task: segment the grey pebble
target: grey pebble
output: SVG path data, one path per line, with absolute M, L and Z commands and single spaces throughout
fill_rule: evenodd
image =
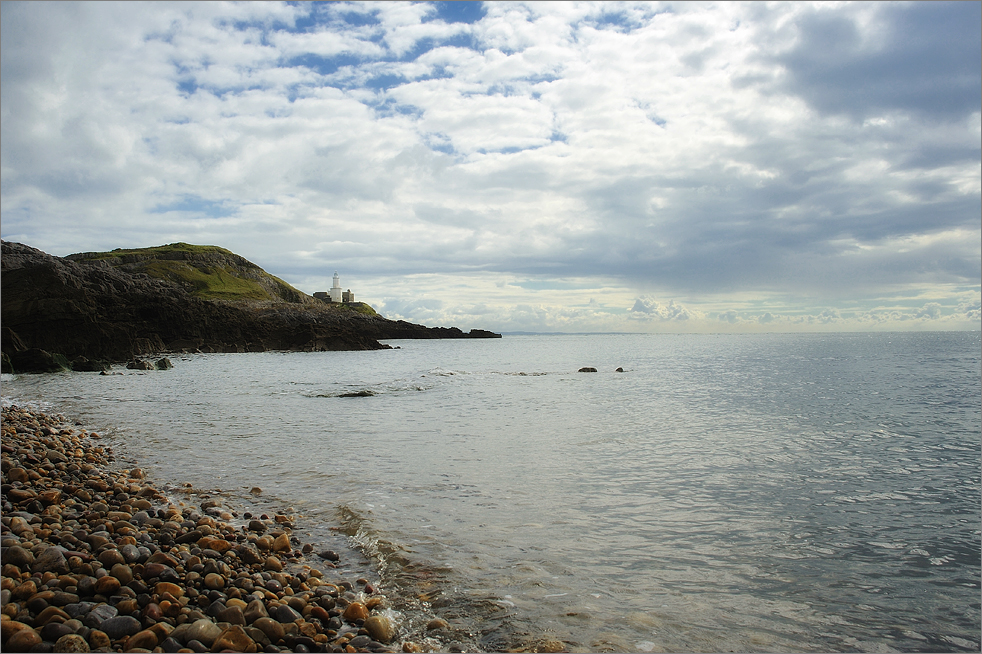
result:
M 102 623 L 117 616 L 118 612 L 116 608 L 107 604 L 99 604 L 87 612 L 82 620 L 83 624 L 92 628 L 100 628 Z
M 142 626 L 139 620 L 131 616 L 123 615 L 110 618 L 99 625 L 99 629 L 105 633 L 112 640 L 117 640 L 126 636 L 130 636 L 135 634 L 142 630 Z

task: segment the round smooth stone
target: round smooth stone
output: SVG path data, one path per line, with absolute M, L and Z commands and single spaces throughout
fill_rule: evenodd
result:
M 200 619 L 193 623 L 186 633 L 190 648 L 190 641 L 197 641 L 206 647 L 210 647 L 221 634 L 222 630 L 213 621 L 206 619 Z
M 101 650 L 109 650 L 111 647 L 111 641 L 106 633 L 100 630 L 94 629 L 89 632 L 88 639 L 89 644 L 92 649 Z
M 12 634 L 6 643 L 4 648 L 6 651 L 25 652 L 30 651 L 32 647 L 36 646 L 42 642 L 42 638 L 32 629 L 22 629 Z
M 167 592 L 175 598 L 180 598 L 184 593 L 183 589 L 175 583 L 167 582 L 158 582 L 155 587 L 155 594 L 162 595 Z
M 114 594 L 120 589 L 121 585 L 120 580 L 115 577 L 110 575 L 107 575 L 98 579 L 95 585 L 95 592 L 108 597 L 109 596 Z
M 357 635 L 349 641 L 349 645 L 354 648 L 359 649 L 366 648 L 370 643 L 372 639 L 368 636 L 364 635 Z
M 99 629 L 105 633 L 111 640 L 118 640 L 126 636 L 131 636 L 142 630 L 142 626 L 139 620 L 129 615 L 120 615 L 104 621 L 99 625 Z
M 150 602 L 142 609 L 142 615 L 146 618 L 154 621 L 155 622 L 159 622 L 164 616 L 163 612 L 159 604 L 154 602 Z
M 310 612 L 310 617 L 320 620 L 322 624 L 326 624 L 330 620 L 330 616 L 329 612 L 320 606 L 314 605 Z
M 118 563 L 113 565 L 110 571 L 110 576 L 118 579 L 121 585 L 128 585 L 133 579 L 133 572 L 129 565 L 122 563 Z
M 151 650 L 158 646 L 158 637 L 153 631 L 146 629 L 134 634 L 126 643 L 127 650 L 133 650 L 139 648 Z
M 50 622 L 41 629 L 40 633 L 42 640 L 52 642 L 56 641 L 63 636 L 74 633 L 74 631 L 63 623 L 54 622 Z
M 267 617 L 262 617 L 254 621 L 252 626 L 260 630 L 269 638 L 270 642 L 274 644 L 283 639 L 285 633 L 282 625 L 274 619 Z
M 344 609 L 343 616 L 345 621 L 352 623 L 358 620 L 364 620 L 368 618 L 369 614 L 366 606 L 360 602 L 353 602 Z
M 38 593 L 37 584 L 32 580 L 27 580 L 15 587 L 12 592 L 13 598 L 20 600 L 26 600 Z
M 207 588 L 213 590 L 222 590 L 225 586 L 225 579 L 220 574 L 214 573 L 208 573 L 204 579 L 204 583 Z
M 164 571 L 168 569 L 168 566 L 160 563 L 147 563 L 144 567 L 143 578 L 147 580 L 159 577 Z
M 120 547 L 120 552 L 123 556 L 126 563 L 133 563 L 138 562 L 141 557 L 139 549 L 136 545 L 128 544 Z
M 392 622 L 388 617 L 380 615 L 375 615 L 368 617 L 365 621 L 364 626 L 373 640 L 383 643 L 390 643 L 395 638 L 396 632 L 395 627 Z
M 34 561 L 35 557 L 31 551 L 19 546 L 11 546 L 4 553 L 4 563 L 8 563 L 21 568 L 29 567 Z
M 106 569 L 110 569 L 117 564 L 125 564 L 126 562 L 124 555 L 119 550 L 113 549 L 107 549 L 100 554 L 98 558 Z
M 53 652 L 62 653 L 87 653 L 91 651 L 89 645 L 81 635 L 75 634 L 67 634 L 62 636 L 54 643 Z

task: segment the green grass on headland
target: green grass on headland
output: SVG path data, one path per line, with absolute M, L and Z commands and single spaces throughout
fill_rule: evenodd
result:
M 256 281 L 238 276 L 234 269 L 207 266 L 196 267 L 181 261 L 156 260 L 148 263 L 143 270 L 147 275 L 176 282 L 193 294 L 206 299 L 239 300 L 270 300 L 275 299 Z
M 182 242 L 146 248 L 137 248 L 129 249 L 119 248 L 106 252 L 89 252 L 78 255 L 72 255 L 72 258 L 83 258 L 87 260 L 98 260 L 124 257 L 128 255 L 139 255 L 151 257 L 155 255 L 180 252 L 190 254 L 216 254 L 234 257 L 239 257 L 227 249 L 216 246 L 204 245 L 194 245 Z
M 76 261 L 104 261 L 114 267 L 177 283 L 193 295 L 204 299 L 228 301 L 285 301 L 293 303 L 311 303 L 315 300 L 246 259 L 224 248 L 207 245 L 194 245 L 180 242 L 151 248 L 117 249 L 107 252 L 91 252 L 69 255 L 69 259 Z M 337 310 L 350 311 L 371 316 L 378 315 L 370 305 L 362 302 L 327 304 Z
M 305 295 L 282 280 L 264 271 L 257 265 L 221 247 L 194 245 L 181 242 L 156 247 L 132 249 L 117 249 L 107 252 L 83 253 L 69 256 L 75 261 L 105 261 L 113 266 L 177 283 L 193 295 L 206 299 L 233 301 L 247 300 L 258 301 L 285 300 L 291 302 L 304 302 Z
M 353 302 L 351 303 L 343 303 L 339 305 L 331 305 L 333 306 L 337 306 L 363 314 L 373 316 L 378 315 L 376 311 L 371 306 L 366 303 L 360 302 Z

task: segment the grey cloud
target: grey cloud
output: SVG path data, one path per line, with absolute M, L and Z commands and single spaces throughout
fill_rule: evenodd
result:
M 795 47 L 777 58 L 788 71 L 787 90 L 802 96 L 809 104 L 823 113 L 846 114 L 858 119 L 884 112 L 914 112 L 933 119 L 950 120 L 979 111 L 982 76 L 980 72 L 982 49 L 979 26 L 982 21 L 979 2 L 916 2 L 903 4 L 879 3 L 869 26 L 865 29 L 846 13 L 813 8 L 795 23 L 800 37 Z

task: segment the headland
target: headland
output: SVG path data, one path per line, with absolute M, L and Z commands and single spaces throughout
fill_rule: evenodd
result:
M 368 350 L 389 348 L 380 339 L 500 338 L 500 334 L 476 329 L 466 333 L 457 328 L 435 328 L 383 318 L 364 303 L 324 303 L 296 289 L 242 257 L 222 248 L 178 243 L 160 247 L 56 257 L 22 244 L 3 242 L 0 263 L 2 291 L 2 355 L 4 372 L 39 372 L 69 369 L 88 371 L 106 370 L 110 364 L 172 352 L 220 352 Z

